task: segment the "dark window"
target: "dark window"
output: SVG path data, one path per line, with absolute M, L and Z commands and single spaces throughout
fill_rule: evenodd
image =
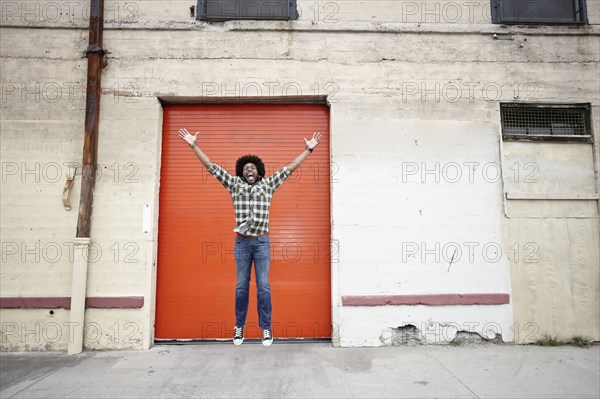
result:
M 586 9 L 585 0 L 491 0 L 492 10 L 492 19 L 493 23 L 504 24 L 583 24 L 587 23 Z
M 511 104 L 501 104 L 501 119 L 503 139 L 507 141 L 567 141 L 592 142 L 590 104 L 573 104 L 569 105 L 549 104 Z
M 209 21 L 244 20 L 293 20 L 298 19 L 298 14 L 296 4 L 296 0 L 198 0 L 198 8 L 197 19 Z

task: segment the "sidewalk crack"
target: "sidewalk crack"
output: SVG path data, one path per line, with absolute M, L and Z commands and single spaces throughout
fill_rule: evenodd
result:
M 8 398 L 8 399 L 13 398 L 18 395 L 22 392 L 27 390 L 33 386 L 44 380 L 58 371 L 67 366 L 77 359 L 77 357 L 73 356 L 73 358 L 68 362 L 58 367 L 47 374 L 43 376 L 29 385 L 20 390 Z
M 426 352 L 441 366 L 453 377 L 462 385 L 469 391 L 473 394 L 475 398 L 480 399 L 480 397 L 471 389 L 458 377 L 451 371 L 437 358 L 429 351 Z

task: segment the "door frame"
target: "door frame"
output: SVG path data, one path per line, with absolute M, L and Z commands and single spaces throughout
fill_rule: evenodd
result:
M 157 180 L 155 196 L 155 205 L 152 233 L 152 239 L 147 247 L 147 259 L 152 259 L 152 268 L 147 272 L 146 284 L 150 306 L 148 306 L 148 332 L 145 336 L 144 343 L 144 348 L 148 349 L 155 344 L 160 343 L 155 338 L 156 305 L 157 293 L 158 248 L 158 221 L 160 204 L 159 200 L 160 186 L 159 182 L 162 168 L 162 150 L 164 106 L 178 104 L 217 104 L 221 105 L 250 104 L 317 104 L 326 105 L 329 109 L 329 145 L 330 163 L 333 159 L 332 114 L 333 107 L 326 96 L 292 96 L 270 97 L 195 97 L 173 96 L 158 96 L 157 99 L 159 103 L 157 163 Z M 340 340 L 339 308 L 340 304 L 339 297 L 339 243 L 336 251 L 331 251 L 330 265 L 331 317 L 332 331 L 331 340 L 333 347 L 338 347 Z M 333 200 L 332 179 L 330 179 L 330 242 L 332 246 L 338 240 L 334 240 L 334 227 L 332 223 L 332 208 Z M 175 340 L 181 342 L 186 340 Z

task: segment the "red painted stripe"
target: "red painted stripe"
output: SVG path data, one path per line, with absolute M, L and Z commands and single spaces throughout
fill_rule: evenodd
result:
M 472 294 L 434 294 L 412 295 L 364 295 L 342 296 L 342 302 L 343 306 L 373 306 L 396 305 L 420 305 L 437 306 L 460 305 L 498 305 L 510 303 L 510 299 L 509 294 L 503 293 L 474 293 Z
M 59 308 L 70 309 L 71 297 L 0 297 L 0 308 L 5 309 L 55 309 Z M 130 296 L 126 297 L 90 297 L 86 298 L 86 308 L 142 308 L 144 303 L 144 297 L 140 296 Z

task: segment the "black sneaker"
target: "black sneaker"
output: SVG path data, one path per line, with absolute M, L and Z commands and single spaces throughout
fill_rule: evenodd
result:
M 243 334 L 243 327 L 239 327 L 235 326 L 234 328 L 234 332 L 233 341 L 234 345 L 240 345 L 242 344 L 244 339 Z
M 263 330 L 263 335 L 262 342 L 263 346 L 270 346 L 273 342 L 273 338 L 271 330 Z

